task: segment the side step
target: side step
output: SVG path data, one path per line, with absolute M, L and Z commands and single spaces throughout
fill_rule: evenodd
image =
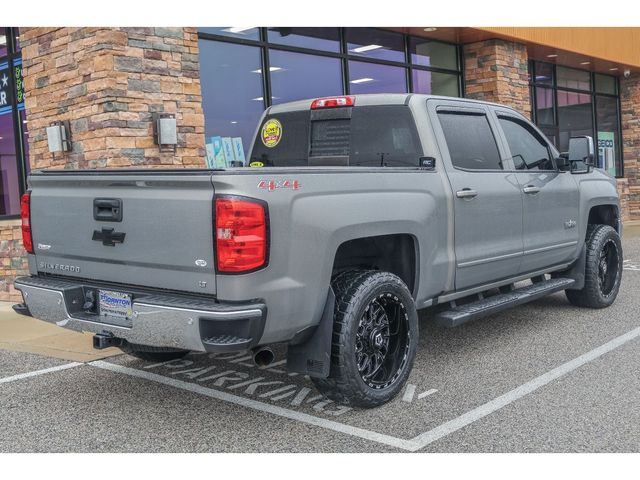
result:
M 463 305 L 457 306 L 449 310 L 441 312 L 436 315 L 436 320 L 439 325 L 447 327 L 454 327 L 473 320 L 499 312 L 503 310 L 523 304 L 540 298 L 553 293 L 564 290 L 576 281 L 568 278 L 553 278 L 553 279 L 541 281 L 525 287 L 519 288 L 510 292 L 496 295 Z

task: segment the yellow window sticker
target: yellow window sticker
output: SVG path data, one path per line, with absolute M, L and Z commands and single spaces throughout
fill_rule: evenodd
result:
M 278 145 L 282 137 L 282 126 L 280 122 L 276 119 L 269 119 L 263 126 L 261 132 L 261 138 L 264 145 L 268 148 L 272 148 Z
M 260 167 L 264 167 L 264 163 L 260 161 L 253 161 L 248 165 L 251 167 L 258 168 Z

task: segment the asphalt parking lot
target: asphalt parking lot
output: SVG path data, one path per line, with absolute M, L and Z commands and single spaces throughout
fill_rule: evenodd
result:
M 191 354 L 184 359 L 162 364 L 147 362 L 125 355 L 73 362 L 38 354 L 0 349 L 0 452 L 556 452 L 640 452 L 640 295 L 640 235 L 625 235 L 624 243 L 626 261 L 621 292 L 615 305 L 602 311 L 573 308 L 560 293 L 504 313 L 450 330 L 434 326 L 428 311 L 421 313 L 421 345 L 408 386 L 393 402 L 373 410 L 358 410 L 341 406 L 321 397 L 307 378 L 285 372 L 282 350 L 277 351 L 277 361 L 268 368 L 255 367 L 247 354 Z

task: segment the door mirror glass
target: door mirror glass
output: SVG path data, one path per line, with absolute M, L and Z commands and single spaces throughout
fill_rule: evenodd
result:
M 569 143 L 569 147 L 568 158 L 570 162 L 582 162 L 588 165 L 592 165 L 594 160 L 594 147 L 593 138 L 589 136 L 581 136 L 579 137 L 571 137 Z

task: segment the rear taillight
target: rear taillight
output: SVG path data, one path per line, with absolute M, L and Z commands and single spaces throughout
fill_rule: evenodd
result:
M 311 107 L 312 110 L 324 108 L 330 108 L 341 107 L 354 106 L 355 98 L 351 96 L 339 96 L 337 97 L 326 97 L 317 99 L 312 102 Z
M 255 270 L 266 265 L 268 249 L 267 226 L 267 216 L 265 206 L 260 202 L 242 198 L 232 197 L 218 197 L 215 201 L 215 220 L 217 271 L 222 272 L 235 273 Z
M 26 192 L 21 198 L 21 208 L 22 230 L 23 245 L 25 249 L 28 253 L 34 253 L 33 248 L 32 235 L 31 231 L 30 208 L 30 192 Z

